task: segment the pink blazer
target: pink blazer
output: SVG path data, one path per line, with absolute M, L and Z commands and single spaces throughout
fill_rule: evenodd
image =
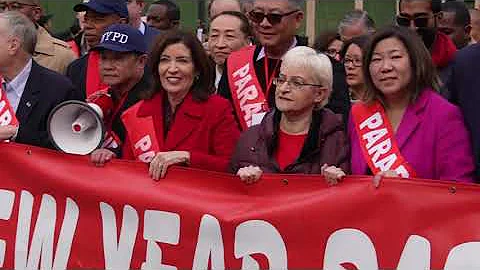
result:
M 431 89 L 425 89 L 414 103 L 409 105 L 406 110 L 395 136 L 397 143 L 403 156 L 416 172 L 418 178 L 441 180 L 451 180 L 463 182 L 473 182 L 474 176 L 474 162 L 471 143 L 464 121 L 463 116 L 460 110 Z M 367 173 L 367 164 L 363 156 L 352 118 L 350 117 L 348 129 L 351 146 L 351 162 L 352 174 L 362 175 Z

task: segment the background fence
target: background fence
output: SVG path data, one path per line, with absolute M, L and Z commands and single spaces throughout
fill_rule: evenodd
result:
M 316 0 L 315 14 L 315 34 L 328 29 L 335 29 L 339 21 L 345 12 L 354 9 L 355 5 L 355 0 Z M 82 1 L 79 0 L 42 0 L 42 4 L 45 9 L 47 14 L 53 14 L 53 32 L 59 32 L 65 30 L 73 23 L 74 17 L 73 6 Z M 207 0 L 176 0 L 181 9 L 181 24 L 184 29 L 195 29 L 199 20 L 204 21 L 207 16 L 206 11 Z M 367 11 L 379 26 L 391 23 L 396 12 L 396 0 L 363 0 L 363 9 Z M 469 7 L 473 7 L 475 0 L 466 0 L 464 1 Z M 144 0 L 149 4 L 155 0 Z M 305 26 L 303 26 L 301 32 L 305 32 Z M 306 0 L 310 2 L 315 0 Z

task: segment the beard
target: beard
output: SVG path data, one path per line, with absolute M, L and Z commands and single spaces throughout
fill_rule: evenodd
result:
M 424 28 L 418 28 L 417 30 L 417 34 L 419 34 L 423 41 L 425 46 L 430 50 L 435 40 L 437 30 L 435 29 L 437 28 L 430 27 L 426 27 Z

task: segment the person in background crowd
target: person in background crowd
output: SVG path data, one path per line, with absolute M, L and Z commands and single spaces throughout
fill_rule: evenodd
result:
M 105 29 L 111 25 L 121 23 L 127 23 L 128 19 L 128 12 L 126 0 L 90 0 L 90 2 L 78 4 L 74 7 L 74 11 L 79 12 L 86 12 L 84 17 L 85 21 L 84 32 L 85 39 L 89 48 L 95 47 L 100 41 Z M 96 51 L 89 51 L 89 53 L 70 64 L 67 71 L 67 75 L 85 99 L 95 92 L 109 87 L 101 82 L 99 71 L 99 53 Z
M 449 65 L 455 56 L 456 50 L 455 44 L 453 42 L 448 36 L 437 30 L 437 19 L 441 11 L 441 4 L 440 0 L 399 0 L 399 14 L 396 18 L 396 21 L 399 26 L 407 27 L 416 32 L 422 39 L 425 46 L 429 49 L 433 63 L 440 75 L 441 81 L 444 83 L 448 77 L 450 72 Z M 442 95 L 448 96 L 447 90 L 442 88 Z
M 463 113 L 471 137 L 475 159 L 476 169 L 476 179 L 477 183 L 480 182 L 480 105 L 480 94 L 479 90 L 480 82 L 480 78 L 478 71 L 480 68 L 480 44 L 474 44 L 463 49 L 458 52 L 452 66 L 452 70 L 449 78 L 447 82 L 447 86 L 450 92 L 450 101 L 459 106 Z
M 37 27 L 37 42 L 33 56 L 34 60 L 40 65 L 63 74 L 65 74 L 69 64 L 76 59 L 74 54 L 67 43 L 61 40 L 54 38 L 42 27 L 38 23 L 42 14 L 42 9 L 40 4 L 40 0 L 0 0 L 0 12 L 11 10 L 12 11 L 19 11 L 29 18 Z
M 52 20 L 54 15 L 52 14 L 45 14 L 47 15 L 42 15 L 38 21 L 38 25 L 44 28 L 50 35 L 52 32 L 53 28 L 52 24 Z
M 240 0 L 210 0 L 209 3 L 208 9 L 208 13 L 210 20 L 218 14 L 219 14 L 225 11 L 233 11 L 242 12 Z
M 471 20 L 471 29 L 470 33 L 471 39 L 471 43 L 478 43 L 476 42 L 480 41 L 480 10 L 476 9 L 469 9 L 470 16 Z
M 147 42 L 141 32 L 127 24 L 116 24 L 107 28 L 102 37 L 101 41 L 93 50 L 100 52 L 100 75 L 103 83 L 107 84 L 109 87 L 107 91 L 100 91 L 92 95 L 92 97 L 88 102 L 95 102 L 96 100 L 107 99 L 109 103 L 113 104 L 111 109 L 104 115 L 103 119 L 107 132 L 104 146 L 100 149 L 95 150 L 91 155 L 91 161 L 98 165 L 102 165 L 115 157 L 121 157 L 121 146 L 125 139 L 125 129 L 121 121 L 121 115 L 128 108 L 140 101 L 141 94 L 149 89 L 149 85 L 150 78 L 144 71 L 147 59 Z M 115 35 L 123 36 L 123 38 L 115 38 Z
M 164 31 L 175 29 L 179 27 L 180 19 L 180 9 L 178 5 L 174 1 L 168 0 L 159 0 L 152 3 L 149 7 L 146 14 L 148 26 L 153 27 L 159 30 Z
M 340 61 L 340 56 L 339 54 L 341 50 L 343 45 L 343 41 L 341 39 L 339 34 L 335 31 L 328 31 L 321 33 L 316 39 L 313 46 L 313 47 L 317 52 L 326 54 L 337 61 Z
M 218 93 L 233 103 L 238 121 L 243 130 L 259 122 L 268 109 L 274 107 L 274 99 L 275 87 L 272 80 L 278 75 L 282 56 L 290 49 L 299 45 L 306 45 L 299 42 L 295 35 L 303 20 L 304 14 L 301 8 L 302 0 L 255 0 L 253 9 L 248 15 L 253 27 L 259 45 L 246 47 L 231 54 L 227 60 L 223 74 L 218 87 Z M 256 98 L 248 99 L 242 98 L 245 94 L 243 90 L 254 86 Z M 245 83 L 238 83 L 247 76 L 252 78 Z
M 464 2 L 456 1 L 451 1 L 442 4 L 442 12 L 439 18 L 438 23 L 438 30 L 443 33 L 450 37 L 450 38 L 454 43 L 457 49 L 462 49 L 470 43 L 471 39 L 470 35 L 471 29 L 470 15 L 467 7 Z
M 253 2 L 256 0 L 240 0 L 241 7 L 242 11 L 245 15 L 249 15 L 248 14 L 253 8 Z
M 354 37 L 373 33 L 375 30 L 375 23 L 371 17 L 370 17 L 366 11 L 356 10 L 352 10 L 354 11 L 347 12 L 339 23 L 338 26 L 338 32 L 341 38 L 341 40 L 345 42 Z
M 145 0 L 127 0 L 127 5 L 129 16 L 129 24 L 139 30 L 144 36 L 146 40 L 147 46 L 153 43 L 156 37 L 161 32 L 157 29 L 149 26 L 141 20 L 145 7 Z
M 249 38 L 252 34 L 248 19 L 243 13 L 236 11 L 225 11 L 216 15 L 211 19 L 208 40 L 208 45 L 210 56 L 214 60 L 216 73 L 215 80 L 215 87 L 218 88 L 218 84 L 222 75 L 226 59 L 232 52 L 249 45 Z
M 35 50 L 37 34 L 35 26 L 27 17 L 16 11 L 0 12 L 0 46 L 2 50 L 0 61 L 0 76 L 2 80 L 1 96 L 5 106 L 13 112 L 12 118 L 18 119 L 18 125 L 0 126 L 0 140 L 12 140 L 18 143 L 26 144 L 49 148 L 53 148 L 47 132 L 47 121 L 50 111 L 61 102 L 72 99 L 78 99 L 74 87 L 66 77 L 36 63 L 32 56 Z
M 474 167 L 471 145 L 461 111 L 438 94 L 439 81 L 429 54 L 419 37 L 408 29 L 401 27 L 387 27 L 374 35 L 365 50 L 363 67 L 367 89 L 364 100 L 353 105 L 351 118 L 348 129 L 351 147 L 351 166 L 353 174 L 375 174 L 374 182 L 377 187 L 381 176 L 418 178 L 467 182 L 472 182 Z M 327 178 L 335 179 L 343 174 L 338 168 L 328 167 L 323 171 Z
M 346 79 L 349 88 L 349 92 L 351 104 L 358 101 L 362 99 L 366 91 L 366 87 L 365 82 L 363 75 L 362 69 L 363 55 L 363 49 L 368 41 L 368 36 L 359 36 L 351 39 L 346 42 L 340 54 L 345 69 Z
M 151 52 L 149 66 L 153 75 L 153 85 L 152 90 L 146 98 L 129 109 L 121 117 L 127 132 L 127 137 L 123 149 L 123 158 L 139 160 L 150 164 L 149 169 L 150 176 L 156 180 L 165 176 L 168 168 L 173 165 L 181 165 L 216 171 L 226 171 L 237 140 L 240 133 L 234 118 L 230 103 L 217 95 L 212 95 L 214 90 L 213 83 L 213 69 L 201 44 L 193 34 L 179 31 L 170 31 L 157 40 Z
M 250 128 L 241 135 L 231 162 L 230 170 L 238 175 L 242 181 L 249 184 L 258 181 L 263 172 L 272 173 L 289 173 L 320 174 L 323 164 L 334 164 L 347 172 L 349 171 L 349 149 L 342 119 L 324 107 L 328 100 L 332 87 L 333 79 L 331 62 L 324 54 L 317 54 L 314 49 L 303 46 L 299 46 L 292 49 L 283 56 L 279 76 L 273 80 L 277 87 L 275 93 L 276 109 L 266 115 L 261 124 Z

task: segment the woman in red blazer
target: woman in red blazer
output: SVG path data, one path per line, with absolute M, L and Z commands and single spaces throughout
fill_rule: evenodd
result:
M 201 44 L 193 34 L 179 31 L 174 31 L 164 35 L 156 41 L 151 52 L 149 65 L 153 76 L 153 88 L 144 99 L 125 112 L 122 117 L 127 133 L 123 149 L 123 158 L 139 160 L 150 164 L 149 169 L 150 176 L 156 180 L 165 176 L 168 167 L 175 164 L 216 171 L 227 171 L 228 164 L 240 132 L 233 115 L 233 109 L 228 101 L 216 95 L 212 95 L 213 91 L 213 69 Z

